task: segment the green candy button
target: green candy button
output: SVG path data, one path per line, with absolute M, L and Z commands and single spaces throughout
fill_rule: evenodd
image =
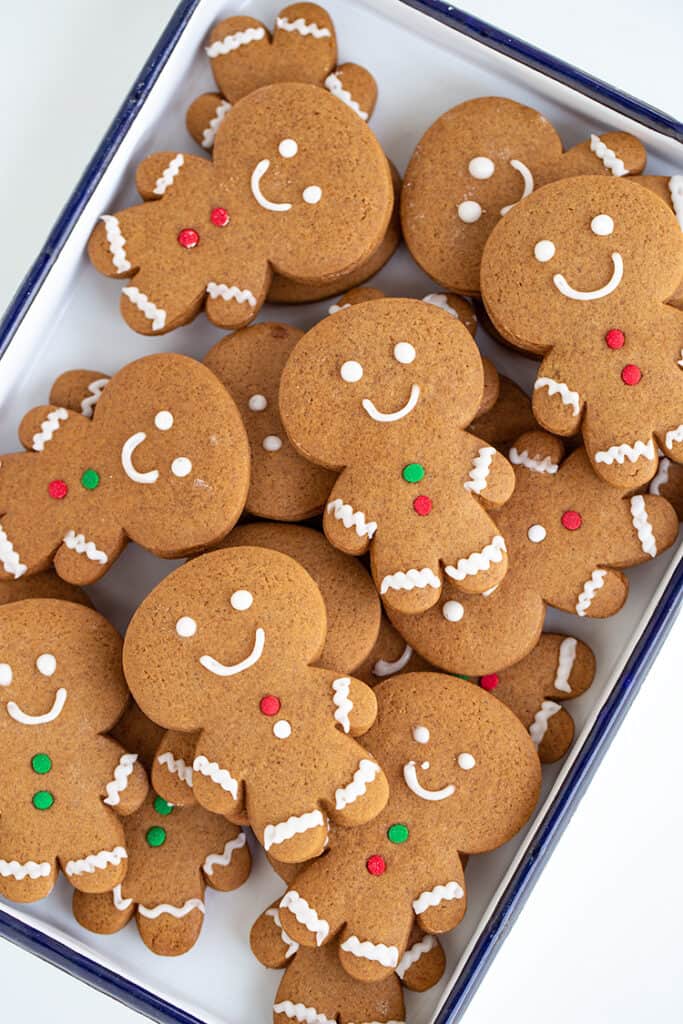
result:
M 173 809 L 173 805 L 166 801 L 163 797 L 157 796 L 154 801 L 154 808 L 157 813 L 163 816 L 166 816 L 172 813 Z
M 411 483 L 418 483 L 425 477 L 425 469 L 420 463 L 410 463 L 404 467 L 402 474 L 404 481 Z
M 54 797 L 49 791 L 38 791 L 33 795 L 32 802 L 34 807 L 39 810 L 46 810 L 52 807 L 54 803 Z
M 395 844 L 401 844 L 407 841 L 409 834 L 409 828 L 404 824 L 396 823 L 391 825 L 388 830 L 387 835 L 390 841 Z
M 165 829 L 159 826 L 154 826 L 149 829 L 146 835 L 146 841 L 150 847 L 160 847 L 165 843 L 167 836 Z
M 31 761 L 31 765 L 34 772 L 38 774 L 46 774 L 50 772 L 52 768 L 52 763 L 51 758 L 46 754 L 41 753 L 34 755 Z
M 92 490 L 96 489 L 99 485 L 100 479 L 99 473 L 93 469 L 88 469 L 83 472 L 80 482 L 85 489 Z

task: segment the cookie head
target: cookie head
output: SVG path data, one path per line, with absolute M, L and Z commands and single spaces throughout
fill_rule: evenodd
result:
M 358 459 L 393 449 L 399 439 L 424 438 L 444 414 L 457 426 L 466 426 L 476 414 L 483 391 L 483 374 L 480 356 L 471 335 L 461 323 L 439 308 L 416 300 L 384 299 L 349 307 L 325 319 L 302 338 L 287 363 L 281 380 L 280 413 L 290 438 L 306 457 L 332 468 L 340 468 Z

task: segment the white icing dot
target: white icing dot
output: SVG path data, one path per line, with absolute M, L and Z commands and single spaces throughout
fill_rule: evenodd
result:
M 429 761 L 425 761 L 421 763 L 421 768 L 424 770 L 428 770 L 430 767 L 430 763 Z
M 354 360 L 349 360 L 344 362 L 340 371 L 340 375 L 343 380 L 348 383 L 356 383 L 363 377 L 363 368 L 361 364 Z
M 56 670 L 57 664 L 55 656 L 50 653 L 44 653 L 39 656 L 36 661 L 36 667 L 41 674 L 49 677 L 53 675 Z
M 545 528 L 540 524 L 534 524 L 528 528 L 527 535 L 529 540 L 534 543 L 540 543 L 546 538 L 547 532 Z
M 273 732 L 276 738 L 285 739 L 291 735 L 292 729 L 290 723 L 286 720 L 279 720 L 273 724 Z
M 11 684 L 13 677 L 11 666 L 7 663 L 0 663 L 0 685 L 7 686 Z
M 537 242 L 534 248 L 534 255 L 537 261 L 542 263 L 550 261 L 554 257 L 556 250 L 554 243 L 549 240 L 542 240 Z
M 476 762 L 472 754 L 463 751 L 458 757 L 457 761 L 460 768 L 466 771 L 471 770 L 475 766 Z
M 442 614 L 445 619 L 450 622 L 458 622 L 463 618 L 464 612 L 464 608 L 462 604 L 455 600 L 448 600 L 442 607 Z
M 316 204 L 322 199 L 322 189 L 316 185 L 310 185 L 303 190 L 302 197 L 305 202 L 312 205 Z
M 171 470 L 174 475 L 181 478 L 187 476 L 192 470 L 192 462 L 187 457 L 179 457 L 174 459 L 171 466 Z
M 471 176 L 479 180 L 484 180 L 489 178 L 494 174 L 495 168 L 495 164 L 489 157 L 479 156 L 474 158 L 469 162 L 468 169 Z
M 183 638 L 188 638 L 194 636 L 197 630 L 197 623 L 191 616 L 183 616 L 177 620 L 175 628 L 178 635 Z
M 592 219 L 591 224 L 591 229 L 594 234 L 600 236 L 607 236 L 611 235 L 614 229 L 614 222 L 611 216 L 604 214 L 599 214 Z
M 269 452 L 275 452 L 280 450 L 282 446 L 282 439 L 276 435 L 267 435 L 262 442 L 262 447 Z
M 416 352 L 415 348 L 411 343 L 403 341 L 396 344 L 393 351 L 394 357 L 399 363 L 406 364 L 412 363 L 416 357 Z
M 280 155 L 284 158 L 292 158 L 298 153 L 298 145 L 295 140 L 288 138 L 283 140 L 279 143 L 278 150 Z
M 465 223 L 474 223 L 482 216 L 482 207 L 475 201 L 464 201 L 458 205 L 458 217 Z
M 417 725 L 412 728 L 412 734 L 415 741 L 422 744 L 428 743 L 430 739 L 430 730 L 425 726 L 421 725 Z
M 230 602 L 233 609 L 239 611 L 243 611 L 249 609 L 253 603 L 253 595 L 247 590 L 237 590 L 230 596 Z
M 174 418 L 171 412 L 167 410 L 161 410 L 155 416 L 154 423 L 157 429 L 164 431 L 170 430 L 174 422 Z
M 265 396 L 261 394 L 253 394 L 248 401 L 248 408 L 252 411 L 257 412 L 264 411 L 267 407 L 267 400 Z

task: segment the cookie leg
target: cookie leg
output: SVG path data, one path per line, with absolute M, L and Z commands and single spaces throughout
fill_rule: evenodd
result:
M 47 836 L 27 837 L 13 830 L 0 818 L 0 895 L 14 902 L 27 903 L 41 899 L 48 895 L 55 883 L 57 871 L 55 855 Z
M 104 893 L 88 893 L 77 891 L 73 892 L 72 907 L 74 916 L 80 925 L 88 930 L 98 934 L 113 934 L 121 930 L 135 914 L 135 903 L 122 895 L 122 885 L 117 885 L 112 892 Z
M 340 963 L 346 973 L 361 982 L 368 983 L 378 982 L 391 976 L 396 970 L 407 947 L 413 922 L 412 908 L 397 904 L 392 909 L 391 916 L 379 925 L 376 918 L 370 912 L 367 926 L 361 919 L 345 926 L 340 937 L 338 950 Z
M 195 944 L 201 931 L 205 912 L 203 886 L 193 892 L 179 894 L 175 892 L 169 902 L 152 906 L 138 905 L 136 915 L 139 932 L 144 943 L 153 953 L 163 956 L 177 956 L 189 951 Z
M 402 957 L 396 970 L 396 974 L 407 989 L 419 992 L 425 991 L 437 983 L 444 973 L 446 962 L 444 950 L 436 936 L 424 933 L 415 925 L 410 936 L 408 947 Z
M 371 565 L 373 578 L 378 591 L 386 607 L 398 613 L 417 614 L 426 611 L 438 602 L 441 592 L 441 573 L 438 558 L 416 559 L 417 564 L 411 564 L 410 560 L 401 559 L 400 553 L 391 549 L 384 551 L 380 542 L 375 541 L 371 550 Z
M 100 893 L 109 892 L 122 883 L 126 873 L 128 864 L 123 828 L 118 818 L 107 808 L 101 806 L 91 811 L 91 817 L 79 823 L 78 832 L 64 841 L 58 852 L 59 863 L 68 880 L 75 889 L 88 893 Z
M 480 594 L 492 590 L 503 580 L 508 568 L 508 556 L 503 536 L 496 532 L 495 523 L 480 509 L 481 525 L 467 537 L 467 551 L 461 543 L 443 559 L 445 573 L 462 592 Z

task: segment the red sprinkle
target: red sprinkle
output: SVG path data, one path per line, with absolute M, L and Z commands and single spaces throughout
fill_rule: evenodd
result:
M 371 855 L 366 862 L 366 866 L 369 873 L 374 876 L 380 876 L 386 871 L 386 863 L 384 859 L 381 855 Z
M 628 364 L 621 370 L 621 380 L 627 385 L 632 386 L 638 384 L 642 377 L 642 373 L 639 367 L 634 364 Z
M 178 241 L 181 246 L 188 249 L 196 247 L 199 242 L 199 235 L 195 229 L 191 228 L 185 228 L 180 231 L 178 235 Z
M 50 496 L 55 499 L 63 499 L 68 494 L 68 487 L 65 481 L 60 479 L 51 481 L 48 485 L 48 492 Z
M 567 510 L 562 514 L 561 521 L 563 527 L 571 531 L 579 529 L 582 524 L 582 517 L 576 510 Z
M 610 329 L 605 335 L 605 341 L 608 347 L 613 350 L 620 349 L 624 346 L 625 340 L 624 333 L 618 329 Z
M 280 710 L 281 706 L 281 702 L 277 696 L 273 695 L 266 695 L 261 700 L 259 706 L 262 713 L 268 716 L 275 716 Z
M 491 674 L 487 674 L 481 677 L 480 682 L 480 687 L 487 691 L 493 691 L 498 685 L 500 680 L 498 674 L 494 673 Z
M 212 209 L 210 216 L 211 221 L 215 226 L 222 227 L 227 226 L 230 220 L 230 216 L 227 210 L 221 207 L 217 207 Z
M 416 513 L 421 516 L 427 516 L 432 511 L 433 503 L 429 497 L 424 495 L 418 495 L 413 502 L 413 507 Z

